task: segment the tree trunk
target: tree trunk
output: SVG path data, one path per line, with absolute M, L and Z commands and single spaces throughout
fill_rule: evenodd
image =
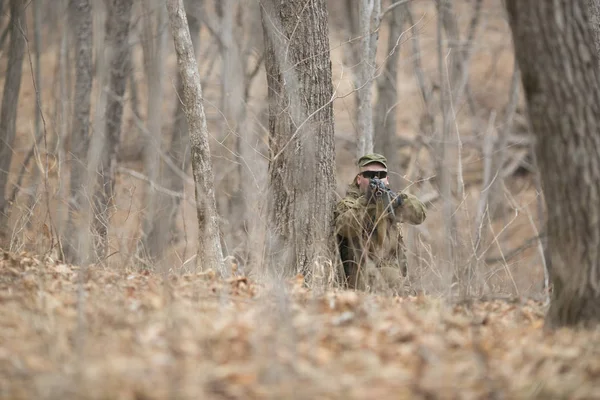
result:
M 597 204 L 600 200 L 600 166 L 597 159 L 600 148 L 600 78 L 598 68 L 598 57 L 590 24 L 588 10 L 584 3 L 568 0 L 546 2 L 507 0 L 506 5 L 508 12 L 532 130 L 536 137 L 536 156 L 540 166 L 543 188 L 547 206 L 548 253 L 552 267 L 551 277 L 553 288 L 551 304 L 547 317 L 547 324 L 552 327 L 581 324 L 591 326 L 600 323 L 600 228 Z
M 332 98 L 333 94 L 327 14 L 325 0 L 316 0 L 308 3 L 303 0 L 283 1 L 272 0 L 263 2 L 262 17 L 265 41 L 265 62 L 268 85 L 270 148 L 268 207 L 268 239 L 269 263 L 272 270 L 282 275 L 309 274 L 316 263 L 330 257 L 333 246 L 333 227 L 332 220 L 334 201 L 335 169 L 334 132 Z
M 195 183 L 196 202 L 198 222 L 198 244 L 197 265 L 199 269 L 215 268 L 223 273 L 223 257 L 220 240 L 218 218 L 216 207 L 214 187 L 214 181 L 208 137 L 209 137 L 206 118 L 202 101 L 203 97 L 199 74 L 189 30 L 187 23 L 183 0 L 167 0 L 167 7 L 178 63 L 183 85 L 183 94 L 184 110 L 189 129 L 192 158 L 192 166 Z
M 41 124 L 42 111 L 41 108 L 42 89 L 41 68 L 41 57 L 40 50 L 42 46 L 41 41 L 41 11 L 40 6 L 41 0 L 34 0 L 32 3 L 33 25 L 34 38 L 33 42 L 34 62 L 35 104 L 34 135 L 34 148 L 37 148 L 38 144 L 41 140 L 42 131 Z M 29 187 L 29 196 L 27 208 L 29 214 L 33 215 L 34 209 L 37 202 L 37 195 L 40 179 L 40 169 L 35 162 L 32 170 Z M 28 226 L 31 226 L 33 219 L 28 217 Z
M 76 75 L 73 118 L 72 123 L 73 129 L 70 142 L 70 152 L 72 156 L 70 178 L 70 191 L 68 225 L 66 232 L 67 242 L 64 249 L 68 262 L 80 262 L 79 256 L 81 252 L 79 245 L 77 232 L 74 219 L 78 217 L 81 209 L 81 203 L 85 200 L 83 190 L 86 183 L 87 154 L 89 146 L 89 137 L 90 115 L 93 66 L 93 38 L 92 7 L 91 0 L 75 0 L 71 6 L 71 22 L 76 26 Z
M 596 51 L 600 54 L 600 0 L 587 0 L 589 13 L 590 17 L 590 24 L 592 28 L 592 32 L 594 40 Z
M 450 104 L 452 95 L 446 84 L 448 79 L 445 66 L 445 56 L 442 32 L 444 24 L 445 13 L 444 6 L 448 0 L 438 0 L 437 5 L 438 22 L 436 34 L 438 55 L 437 54 L 440 95 L 439 101 L 441 114 L 440 126 L 437 136 L 437 143 L 435 147 L 435 160 L 436 174 L 439 178 L 438 182 L 440 193 L 443 199 L 443 220 L 446 237 L 445 260 L 449 268 L 453 270 L 453 279 L 458 280 L 464 271 L 459 271 L 458 244 L 458 233 L 456 215 L 456 202 L 453 191 L 453 187 L 456 181 L 451 164 L 456 158 L 452 148 L 451 127 L 452 118 Z M 465 288 L 465 280 L 461 278 L 461 289 Z
M 396 127 L 397 123 L 396 112 L 396 107 L 398 103 L 397 77 L 398 75 L 398 61 L 400 50 L 400 37 L 402 33 L 403 19 L 403 7 L 396 7 L 390 16 L 389 27 L 388 47 L 382 73 L 377 80 L 377 86 L 378 98 L 375 107 L 374 117 L 375 139 L 375 148 L 377 152 L 385 155 L 392 170 L 400 167 L 397 159 L 398 145 L 398 141 L 396 135 Z M 400 183 L 396 177 L 392 175 L 389 180 L 391 187 L 398 188 Z
M 447 40 L 448 53 L 447 57 L 449 73 L 449 80 L 451 84 L 456 85 L 461 78 L 463 66 L 463 61 L 461 45 L 460 34 L 452 0 L 438 0 L 438 10 L 441 16 L 441 23 L 446 34 Z M 440 82 L 440 85 L 445 85 L 445 82 Z M 452 89 L 457 89 L 454 85 Z
M 144 136 L 143 156 L 146 175 L 151 181 L 163 186 L 161 171 L 162 171 L 160 155 L 162 143 L 162 102 L 163 98 L 162 79 L 164 68 L 164 61 L 165 35 L 163 31 L 166 20 L 166 9 L 160 6 L 159 2 L 153 2 L 145 1 L 153 7 L 157 6 L 156 11 L 146 16 L 145 33 L 146 46 L 144 48 L 147 77 L 148 93 L 147 118 L 148 135 Z M 142 238 L 140 243 L 143 256 L 152 262 L 161 257 L 167 240 L 165 231 L 159 228 L 158 224 L 163 222 L 158 218 L 159 214 L 166 213 L 170 202 L 170 195 L 155 191 L 150 185 L 146 185 L 146 199 Z
M 107 31 L 107 44 L 112 52 L 109 64 L 109 77 L 107 101 L 105 116 L 106 122 L 104 142 L 100 156 L 98 170 L 100 177 L 100 186 L 96 191 L 94 198 L 94 235 L 96 256 L 101 259 L 107 256 L 108 242 L 109 208 L 113 200 L 114 181 L 116 166 L 116 157 L 120 140 L 123 111 L 123 99 L 130 67 L 129 58 L 129 45 L 128 41 L 131 12 L 133 0 L 111 0 L 108 6 Z
M 381 6 L 381 0 L 360 0 L 359 23 L 361 39 L 360 63 L 358 73 L 359 77 L 358 81 L 359 85 L 357 89 L 357 126 L 359 138 L 358 137 L 357 158 L 373 151 L 373 123 L 372 94 L 372 83 L 375 78 L 377 45 Z
M 8 233 L 8 205 L 5 198 L 7 193 L 8 179 L 12 157 L 16 126 L 16 121 L 21 80 L 22 67 L 25 49 L 25 26 L 24 22 L 25 16 L 24 9 L 25 5 L 22 0 L 11 0 L 10 5 L 10 38 L 7 67 L 2 98 L 2 106 L 0 112 L 0 240 Z
M 63 17 L 63 22 L 60 29 L 60 44 L 57 49 L 56 58 L 58 62 L 57 69 L 57 92 L 54 97 L 55 113 L 54 119 L 57 123 L 58 128 L 56 133 L 50 146 L 57 157 L 58 172 L 58 176 L 62 178 L 66 158 L 65 156 L 67 148 L 66 144 L 69 136 L 70 101 L 69 90 L 67 85 L 68 55 L 68 38 L 71 30 L 68 15 Z M 65 246 L 63 248 L 69 247 L 69 236 L 70 232 L 66 232 L 69 228 L 69 203 L 65 207 L 61 207 L 57 218 L 60 224 L 60 237 L 65 238 Z M 68 199 L 70 195 L 68 192 L 70 189 L 68 184 L 61 179 L 58 186 L 57 196 L 62 199 Z M 60 5 L 61 9 L 68 9 L 69 0 L 61 0 Z M 66 259 L 69 254 L 64 254 Z M 63 249 L 68 253 L 69 249 Z
M 188 149 L 189 143 L 189 132 L 184 109 L 184 105 L 181 100 L 184 88 L 181 74 L 177 74 L 177 92 L 176 103 L 173 120 L 173 125 L 169 149 L 169 154 L 175 165 L 181 168 L 182 171 L 187 171 L 191 163 L 191 157 Z M 200 6 L 196 0 L 195 9 L 190 8 L 195 4 L 188 1 L 186 4 L 186 13 L 194 54 L 198 54 L 199 48 L 200 20 L 197 14 Z M 176 217 L 180 202 L 180 198 L 173 198 L 172 205 L 169 209 L 169 214 L 165 216 L 166 221 L 157 224 L 157 228 L 166 230 L 165 234 L 170 233 L 171 238 L 176 241 L 177 230 L 176 227 Z M 183 192 L 185 181 L 170 168 L 164 168 L 164 176 L 165 186 L 175 192 Z
M 222 67 L 221 72 L 223 100 L 222 108 L 224 117 L 224 132 L 226 139 L 225 144 L 229 151 L 228 157 L 232 158 L 231 162 L 239 166 L 245 165 L 241 153 L 242 140 L 241 133 L 241 126 L 245 117 L 245 106 L 244 91 L 246 83 L 246 68 L 248 51 L 242 47 L 243 37 L 243 22 L 236 18 L 243 10 L 242 5 L 236 6 L 237 1 L 227 0 L 221 0 L 223 11 L 221 22 Z M 231 172 L 223 183 L 225 202 L 225 207 L 223 207 L 229 217 L 228 229 L 224 236 L 230 255 L 242 244 L 244 219 L 246 212 L 244 194 L 241 190 L 243 177 L 243 168 L 237 168 Z

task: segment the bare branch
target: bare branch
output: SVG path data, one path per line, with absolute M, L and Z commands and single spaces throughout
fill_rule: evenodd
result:
M 141 173 L 131 169 L 124 167 L 120 166 L 117 168 L 117 172 L 126 174 L 143 181 L 149 184 L 152 189 L 164 194 L 177 198 L 181 199 L 185 199 L 184 193 L 180 192 L 173 191 L 160 185 L 145 175 Z
M 400 0 L 390 5 L 384 10 L 380 13 L 379 20 L 379 24 L 381 24 L 381 22 L 387 13 L 388 13 L 392 11 L 397 7 L 406 4 L 414 0 Z

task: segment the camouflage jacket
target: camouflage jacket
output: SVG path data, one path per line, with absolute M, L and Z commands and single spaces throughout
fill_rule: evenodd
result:
M 407 271 L 407 261 L 405 253 L 401 227 L 401 223 L 405 222 L 415 225 L 422 223 L 426 217 L 425 205 L 416 197 L 407 193 L 399 193 L 403 200 L 402 205 L 396 208 L 394 215 L 389 214 L 381 202 L 377 203 L 368 203 L 365 195 L 361 193 L 357 183 L 349 184 L 346 196 L 336 204 L 335 215 L 335 224 L 340 253 L 349 287 L 363 290 L 376 289 L 395 289 L 401 282 Z

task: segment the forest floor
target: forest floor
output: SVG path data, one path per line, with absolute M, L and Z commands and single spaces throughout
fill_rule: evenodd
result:
M 261 399 L 407 398 L 580 399 L 600 398 L 600 331 L 578 331 L 567 329 L 549 332 L 543 328 L 544 305 L 528 299 L 484 301 L 456 304 L 427 296 L 393 298 L 346 291 L 318 291 L 305 288 L 300 277 L 281 286 L 254 282 L 243 276 L 219 279 L 211 271 L 187 275 L 163 274 L 144 271 L 91 268 L 84 270 L 27 254 L 1 253 L 0 258 L 0 398 L 21 399 L 165 399 Z

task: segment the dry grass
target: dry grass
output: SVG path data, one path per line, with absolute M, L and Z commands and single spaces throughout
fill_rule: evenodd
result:
M 78 268 L 27 255 L 1 254 L 0 265 L 0 397 L 14 399 L 34 398 L 39 399 L 152 399 L 177 398 L 232 399 L 285 398 L 309 399 L 324 398 L 499 398 L 582 399 L 600 398 L 600 331 L 561 330 L 550 334 L 543 330 L 543 308 L 538 304 L 528 300 L 478 302 L 470 305 L 449 305 L 432 297 L 386 298 L 352 292 L 328 292 L 317 294 L 303 288 L 300 279 L 283 285 L 258 284 L 242 276 L 220 281 L 211 273 L 161 276 L 157 274 L 90 268 L 85 276 L 84 321 L 78 326 Z

